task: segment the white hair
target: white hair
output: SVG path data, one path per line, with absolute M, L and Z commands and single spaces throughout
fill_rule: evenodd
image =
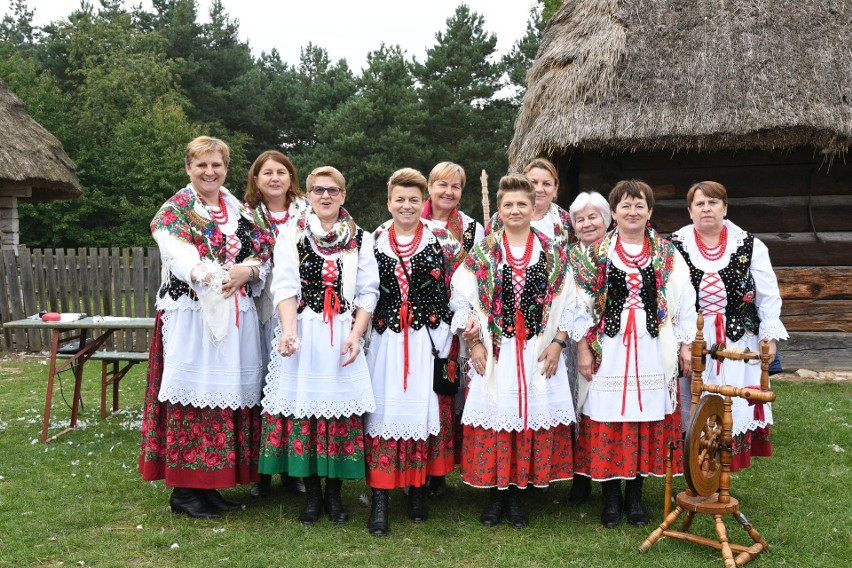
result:
M 600 193 L 594 191 L 590 192 L 580 192 L 569 208 L 569 213 L 572 225 L 576 225 L 576 215 L 591 205 L 597 208 L 605 222 L 605 226 L 608 230 L 612 220 L 612 216 L 608 202 Z

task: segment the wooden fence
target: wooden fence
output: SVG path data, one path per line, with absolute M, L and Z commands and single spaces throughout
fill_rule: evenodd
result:
M 40 311 L 71 312 L 82 312 L 88 315 L 103 315 L 141 317 L 153 317 L 155 296 L 160 283 L 160 256 L 157 248 L 130 248 L 29 249 L 23 245 L 15 249 L 3 250 L 0 262 L 0 321 L 5 322 L 25 318 Z M 17 352 L 30 351 L 38 352 L 49 349 L 49 336 L 47 331 L 4 330 L 0 350 Z M 148 332 L 140 331 L 115 332 L 107 348 L 122 351 L 145 351 L 148 347 Z

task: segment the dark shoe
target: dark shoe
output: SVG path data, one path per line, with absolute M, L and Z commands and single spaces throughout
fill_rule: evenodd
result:
M 326 511 L 330 520 L 335 523 L 344 523 L 348 521 L 348 515 L 342 504 L 341 495 L 342 480 L 327 478 L 325 485 L 325 498 L 324 503 Z
M 528 526 L 528 518 L 524 510 L 522 502 L 522 490 L 515 486 L 509 486 L 507 505 L 507 520 L 514 528 L 524 528 Z
M 282 474 L 281 479 L 282 485 L 286 492 L 293 494 L 305 494 L 306 490 L 305 485 L 301 478 L 297 477 L 293 477 Z
M 177 513 L 183 513 L 193 518 L 221 518 L 221 513 L 210 505 L 199 490 L 186 488 L 174 488 L 169 500 L 171 511 Z
M 613 528 L 619 524 L 621 520 L 622 508 L 621 481 L 617 479 L 601 482 L 604 500 L 604 507 L 601 516 L 601 523 L 607 528 Z
M 220 511 L 229 511 L 242 510 L 244 504 L 226 499 L 216 490 L 212 489 L 208 489 L 206 490 L 199 490 L 209 505 Z
M 260 481 L 253 483 L 249 493 L 252 498 L 259 499 L 266 498 L 271 495 L 271 484 L 272 476 L 267 474 L 260 474 Z
M 427 494 L 428 497 L 441 498 L 446 494 L 447 488 L 445 476 L 430 476 L 429 484 Z
M 306 504 L 299 516 L 299 521 L 304 525 L 312 525 L 318 521 L 323 509 L 323 499 L 321 481 L 317 475 L 312 475 L 304 479 L 306 490 Z
M 590 495 L 592 490 L 591 481 L 590 477 L 582 475 L 575 475 L 566 500 L 569 505 L 575 507 L 584 503 Z
M 489 503 L 479 519 L 482 524 L 490 527 L 498 525 L 501 521 L 503 516 L 505 496 L 506 492 L 494 487 L 490 489 Z
M 409 491 L 407 512 L 410 519 L 416 523 L 427 521 L 428 513 L 424 499 L 426 491 L 426 487 L 414 487 L 412 486 Z
M 632 525 L 641 526 L 646 526 L 649 522 L 649 518 L 641 503 L 642 489 L 644 479 L 641 475 L 626 482 L 625 495 L 625 503 L 624 507 L 628 523 Z
M 386 536 L 389 531 L 389 523 L 388 519 L 389 505 L 389 495 L 388 490 L 380 489 L 373 489 L 371 513 L 367 525 L 368 531 L 375 536 Z

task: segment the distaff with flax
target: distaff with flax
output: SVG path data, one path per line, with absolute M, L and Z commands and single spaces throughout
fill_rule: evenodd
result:
M 775 356 L 777 340 L 789 338 L 780 318 L 782 303 L 776 277 L 771 264 L 767 247 L 758 239 L 725 218 L 727 214 L 727 190 L 718 182 L 704 181 L 693 185 L 687 194 L 688 210 L 693 223 L 672 234 L 673 243 L 683 255 L 689 267 L 692 283 L 697 293 L 697 308 L 702 310 L 708 323 L 703 330 L 707 344 L 725 343 L 729 348 L 744 349 L 759 353 L 762 342 L 769 344 L 770 358 Z M 733 401 L 733 439 L 731 472 L 749 467 L 752 456 L 771 456 L 770 425 L 773 421 L 771 403 L 750 406 L 746 399 L 735 397 Z M 708 359 L 704 379 L 707 383 L 739 387 L 760 387 L 760 366 L 729 360 L 719 362 Z
M 272 236 L 277 239 L 279 232 L 286 226 L 296 221 L 309 204 L 300 190 L 298 176 L 292 163 L 287 156 L 277 150 L 268 150 L 260 154 L 249 169 L 247 185 L 244 198 L 258 226 L 267 229 Z M 270 358 L 275 330 L 280 323 L 272 298 L 271 289 L 273 273 L 269 273 L 261 295 L 255 299 L 261 328 L 261 349 L 263 356 L 263 368 L 267 369 Z M 255 498 L 265 498 L 271 494 L 271 474 L 260 474 L 260 480 L 252 486 L 250 495 Z M 283 475 L 282 480 L 290 492 L 304 492 L 300 479 Z
M 686 377 L 691 373 L 690 344 L 696 333 L 695 292 L 691 285 L 687 266 L 679 252 L 648 226 L 655 201 L 650 186 L 636 179 L 618 182 L 610 193 L 609 202 L 617 227 L 584 253 L 579 249 L 572 250 L 572 266 L 577 267 L 576 279 L 582 301 L 593 316 L 593 324 L 578 345 L 578 369 L 590 382 L 588 396 L 583 406 L 575 458 L 575 472 L 603 482 L 604 506 L 600 522 L 609 529 L 620 523 L 622 510 L 621 479 L 627 479 L 624 503 L 629 524 L 646 525 L 649 519 L 640 502 L 644 476 L 665 474 L 665 461 L 669 443 L 679 441 L 681 434 L 681 421 L 677 406 L 678 358 Z M 674 460 L 675 474 L 682 473 L 682 452 L 678 444 Z
M 223 141 L 203 136 L 188 143 L 184 162 L 191 183 L 163 204 L 150 225 L 163 260 L 163 282 L 158 295 L 155 329 L 152 338 L 142 424 L 142 440 L 139 470 L 145 480 L 165 479 L 166 485 L 174 488 L 170 500 L 171 510 L 195 517 L 219 517 L 222 511 L 237 509 L 241 504 L 226 500 L 215 490 L 257 480 L 257 468 L 263 364 L 260 348 L 260 329 L 253 297 L 261 292 L 267 269 L 272 236 L 254 223 L 251 213 L 223 187 L 229 160 L 229 148 Z
M 586 327 L 574 321 L 576 309 L 576 291 L 564 247 L 554 247 L 551 240 L 530 226 L 535 193 L 527 177 L 517 174 L 501 178 L 497 198 L 503 226 L 474 247 L 453 277 L 451 308 L 455 310 L 453 328 L 462 329 L 472 320 L 482 339 L 471 342 L 469 389 L 462 420 L 464 431 L 461 471 L 463 480 L 474 487 L 491 488 L 489 504 L 479 519 L 485 526 L 497 525 L 505 514 L 512 525 L 520 529 L 529 523 L 519 495 L 529 484 L 544 488 L 554 481 L 573 477 L 572 428 L 576 416 L 562 353 L 570 329 Z
M 367 530 L 375 535 L 386 535 L 389 529 L 388 514 L 389 490 L 409 486 L 408 517 L 416 523 L 426 520 L 427 512 L 424 501 L 424 487 L 427 476 L 444 476 L 455 468 L 451 397 L 438 395 L 433 391 L 434 347 L 441 357 L 447 357 L 451 343 L 448 283 L 446 275 L 453 272 L 461 246 L 446 231 L 425 225 L 420 218 L 427 183 L 417 170 L 406 168 L 394 172 L 388 183 L 388 208 L 393 218 L 375 231 L 375 251 L 381 282 L 379 303 L 373 315 L 373 329 L 368 357 L 376 400 L 376 410 L 366 416 L 367 444 L 367 481 L 372 490 L 372 508 Z
M 464 254 L 470 251 L 474 245 L 482 240 L 485 234 L 482 225 L 459 209 L 459 205 L 466 182 L 466 173 L 460 165 L 450 162 L 442 162 L 434 166 L 429 175 L 427 186 L 429 195 L 420 217 L 427 220 L 435 226 L 447 230 L 461 245 Z M 461 430 L 460 420 L 464 404 L 465 393 L 463 371 L 467 364 L 467 352 L 463 350 L 459 335 L 454 335 L 449 355 L 451 368 L 449 372 L 454 373 L 461 384 L 454 401 L 454 432 L 457 464 L 461 459 Z M 428 495 L 434 497 L 442 497 L 446 492 L 445 476 L 430 476 Z M 451 279 L 452 274 L 448 274 L 446 278 Z
M 275 243 L 272 294 L 281 322 L 275 336 L 279 351 L 271 357 L 263 401 L 263 431 L 259 471 L 264 474 L 284 473 L 305 478 L 306 504 L 298 518 L 305 525 L 316 523 L 324 508 L 332 522 L 341 523 L 349 519 L 341 500 L 341 486 L 344 479 L 362 479 L 364 475 L 363 414 L 376 409 L 367 362 L 360 346 L 378 297 L 378 268 L 373 254 L 372 237 L 357 226 L 342 205 L 346 196 L 345 178 L 335 168 L 326 166 L 312 170 L 306 183 L 310 207 L 297 221 L 282 228 Z M 320 477 L 326 477 L 324 498 Z

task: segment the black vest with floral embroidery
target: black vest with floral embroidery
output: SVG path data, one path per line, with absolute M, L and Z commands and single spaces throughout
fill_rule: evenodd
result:
M 546 260 L 544 254 L 540 254 L 538 261 L 525 270 L 524 286 L 519 306 L 524 318 L 524 323 L 527 330 L 527 340 L 542 333 L 543 305 L 546 297 L 547 287 Z M 516 332 L 514 315 L 515 295 L 512 277 L 512 267 L 504 263 L 503 270 L 503 284 L 502 297 L 504 314 L 501 334 L 505 337 L 514 337 Z
M 444 279 L 444 254 L 439 244 L 435 242 L 430 244 L 410 258 L 411 267 L 409 271 L 410 279 L 408 297 L 411 308 L 412 319 L 411 328 L 419 329 L 426 325 L 434 330 L 443 322 L 450 323 L 449 296 Z M 380 281 L 380 295 L 372 320 L 374 329 L 380 334 L 389 328 L 396 333 L 400 331 L 399 311 L 402 304 L 402 298 L 396 268 L 399 263 L 398 258 L 386 254 L 377 248 L 375 254 L 379 269 Z
M 743 337 L 746 331 L 757 334 L 760 322 L 755 301 L 756 286 L 750 268 L 753 253 L 754 237 L 751 233 L 746 233 L 743 244 L 738 247 L 731 256 L 728 265 L 717 273 L 723 283 L 727 299 L 727 304 L 725 312 L 726 324 L 726 334 L 729 339 L 736 341 Z M 683 244 L 676 239 L 673 243 L 681 253 L 689 268 L 691 281 L 697 292 L 700 288 L 705 272 L 695 267 L 690 257 L 683 249 Z M 696 310 L 700 309 L 700 302 L 697 293 Z
M 604 331 L 608 337 L 614 337 L 619 333 L 621 324 L 621 315 L 626 301 L 629 295 L 627 284 L 627 276 L 626 272 L 610 264 L 607 279 L 607 286 L 606 307 L 604 317 Z M 657 300 L 656 279 L 652 264 L 638 270 L 642 279 L 642 285 L 639 295 L 643 303 L 646 316 L 646 329 L 651 337 L 657 337 L 659 333 L 659 325 Z
M 306 238 L 302 238 L 297 244 L 299 260 L 299 272 L 301 287 L 301 297 L 298 307 L 298 313 L 302 313 L 306 307 L 310 307 L 315 313 L 322 314 L 323 312 L 325 289 L 323 282 L 322 270 L 326 259 L 316 252 Z M 341 256 L 335 259 L 337 274 L 333 287 L 340 301 L 340 313 L 348 312 L 350 307 L 342 293 L 342 267 Z M 363 229 L 357 228 L 355 238 L 359 251 L 362 242 Z M 356 250 L 346 254 L 357 254 Z
M 471 220 L 471 221 L 464 230 L 462 236 L 462 241 L 461 243 L 464 250 L 468 252 L 473 248 L 476 231 L 476 220 Z
M 254 254 L 254 250 L 251 237 L 251 226 L 246 219 L 241 216 L 239 217 L 235 235 L 240 241 L 240 249 L 233 263 L 238 264 Z M 168 281 L 163 283 L 159 291 L 159 297 L 163 298 L 168 294 L 173 300 L 177 300 L 181 296 L 187 295 L 191 300 L 196 301 L 198 300 L 196 293 L 192 290 L 188 284 L 170 273 L 170 277 Z M 243 287 L 247 295 L 251 296 L 251 287 L 247 285 Z

